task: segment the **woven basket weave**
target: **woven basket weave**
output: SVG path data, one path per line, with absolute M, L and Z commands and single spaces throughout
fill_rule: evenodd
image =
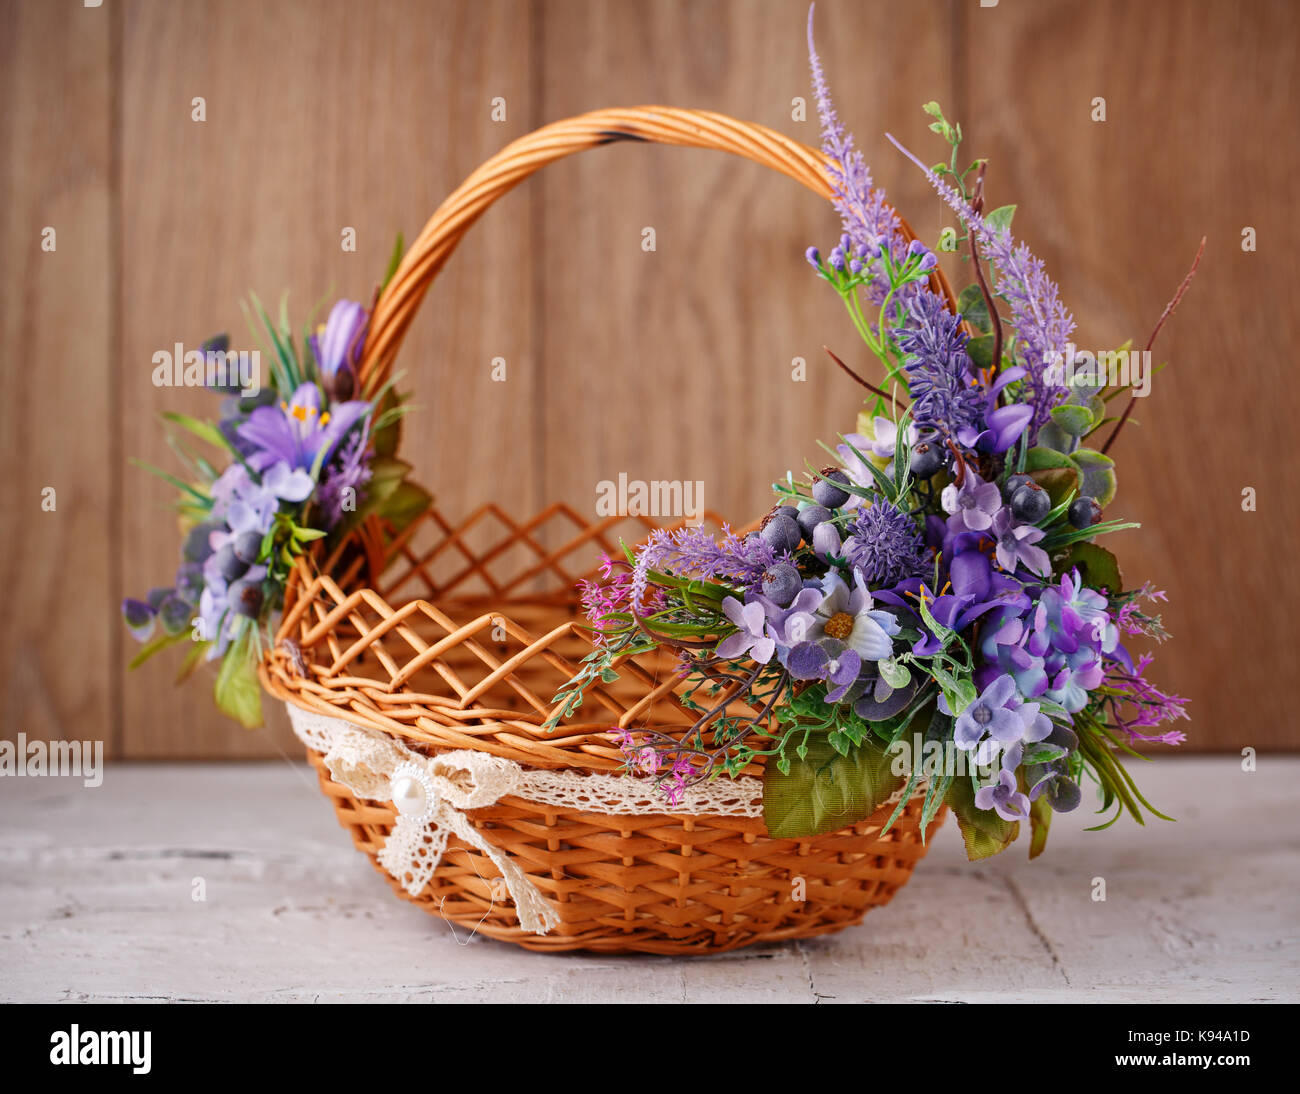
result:
M 608 732 L 615 725 L 680 733 L 696 718 L 678 701 L 671 661 L 658 653 L 624 664 L 619 682 L 593 690 L 576 714 L 550 733 L 543 729 L 553 696 L 591 649 L 573 584 L 621 540 L 637 542 L 657 523 L 637 516 L 588 521 L 562 504 L 521 523 L 489 503 L 455 524 L 433 509 L 398 534 L 372 520 L 329 560 L 301 561 L 288 586 L 282 626 L 260 672 L 273 697 L 389 735 L 418 752 L 477 749 L 530 768 L 619 774 L 624 758 Z M 838 832 L 805 839 L 770 839 L 760 817 L 611 815 L 570 811 L 511 798 L 469 814 L 475 827 L 517 864 L 558 913 L 560 924 L 544 936 L 524 931 L 494 880 L 498 872 L 484 853 L 453 837 L 432 881 L 414 897 L 389 877 L 397 894 L 465 929 L 535 949 L 674 954 L 719 951 L 757 942 L 806 937 L 842 929 L 891 899 L 926 851 L 920 832 L 920 800 L 913 797 L 886 836 L 880 833 L 893 806 Z M 710 148 L 741 155 L 790 176 L 825 198 L 831 193 L 821 154 L 764 127 L 715 114 L 661 107 L 601 110 L 544 127 L 508 146 L 475 172 L 437 209 L 376 304 L 359 371 L 364 384 L 386 375 L 426 290 L 469 227 L 496 199 L 549 161 L 621 139 Z M 325 793 L 357 846 L 374 861 L 396 821 L 392 804 L 361 800 L 331 778 L 318 753 L 309 752 Z M 937 272 L 931 286 L 952 301 L 949 284 Z

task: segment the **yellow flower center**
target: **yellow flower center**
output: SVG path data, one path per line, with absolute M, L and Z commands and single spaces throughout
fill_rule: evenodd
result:
M 843 641 L 852 633 L 854 624 L 854 617 L 847 612 L 838 612 L 829 619 L 825 625 L 825 633 L 832 638 Z

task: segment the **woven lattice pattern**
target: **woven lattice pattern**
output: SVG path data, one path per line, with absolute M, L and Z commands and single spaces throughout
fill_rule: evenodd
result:
M 761 820 L 741 817 L 627 817 L 553 812 L 512 799 L 475 812 L 474 819 L 548 897 L 561 917 L 561 925 L 544 936 L 521 931 L 497 870 L 484 855 L 453 837 L 434 881 L 413 899 L 376 863 L 397 894 L 452 922 L 457 928 L 543 951 L 584 950 L 670 954 L 726 950 L 757 942 L 814 936 L 856 924 L 869 909 L 888 903 L 926 851 L 920 837 L 920 801 L 914 798 L 886 837 L 878 835 L 893 806 L 854 827 L 806 841 L 768 839 Z M 373 863 L 396 819 L 390 806 L 361 801 L 331 779 L 318 754 L 308 753 L 342 825 Z

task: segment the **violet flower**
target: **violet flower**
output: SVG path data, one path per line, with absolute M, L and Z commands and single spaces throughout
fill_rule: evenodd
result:
M 978 810 L 994 810 L 1002 819 L 1010 821 L 1027 820 L 1029 816 L 1029 798 L 1018 790 L 1015 775 L 1001 768 L 994 783 L 979 789 L 975 795 L 975 805 Z
M 964 531 L 979 532 L 985 531 L 991 527 L 994 514 L 1002 507 L 1001 491 L 996 483 L 985 482 L 972 468 L 967 467 L 961 487 L 952 482 L 942 490 L 941 503 L 945 511 L 951 515 L 947 525 L 953 534 Z
M 258 407 L 238 429 L 239 436 L 254 446 L 247 462 L 257 471 L 282 461 L 294 469 L 312 469 L 328 460 L 346 434 L 370 409 L 370 403 L 359 401 L 337 403 L 329 411 L 322 408 L 320 389 L 311 383 L 304 383 L 297 388 L 289 400 L 275 407 Z
M 1045 535 L 1044 531 L 1031 524 L 1016 525 L 1009 509 L 1004 507 L 995 514 L 990 530 L 996 545 L 996 557 L 999 565 L 1008 573 L 1014 574 L 1020 564 L 1039 576 L 1047 576 L 1051 569 L 1049 557 L 1043 549 L 1035 546 Z
M 1049 419 L 1051 409 L 1066 393 L 1064 386 L 1055 381 L 1049 368 L 1052 362 L 1063 359 L 1074 321 L 1061 303 L 1057 287 L 1046 274 L 1044 265 L 1024 244 L 1016 245 L 1008 229 L 990 227 L 953 188 L 887 133 L 887 138 L 924 173 L 931 184 L 985 248 L 985 256 L 996 266 L 998 291 L 1008 300 L 1011 310 L 1011 320 L 1018 342 L 1017 355 L 1026 367 L 1025 383 L 1030 397 L 1023 401 L 1032 408 L 1029 443 L 1035 439 L 1038 428 Z
M 914 520 L 892 503 L 878 496 L 873 503 L 860 508 L 843 546 L 844 555 L 852 568 L 871 587 L 890 587 L 922 570 L 926 548 L 922 532 Z
M 830 572 L 822 580 L 822 603 L 802 622 L 809 642 L 816 642 L 823 638 L 830 638 L 843 643 L 864 661 L 878 661 L 893 656 L 893 637 L 901 628 L 897 620 L 891 613 L 875 608 L 870 593 L 859 577 L 853 590 L 838 574 Z
M 776 642 L 766 634 L 767 617 L 763 605 L 756 601 L 743 604 L 734 597 L 725 597 L 721 606 L 724 614 L 737 627 L 737 631 L 724 638 L 714 650 L 717 656 L 726 660 L 733 660 L 747 653 L 759 664 L 767 664 L 775 654 Z
M 961 318 L 949 312 L 944 300 L 932 292 L 924 291 L 916 294 L 909 304 L 906 321 L 895 337 L 905 356 L 903 369 L 907 377 L 913 419 L 920 434 L 934 433 L 960 440 L 968 447 L 982 433 L 986 396 L 975 384 L 971 360 L 966 351 L 967 337 L 961 327 Z
M 822 128 L 822 150 L 829 161 L 828 170 L 834 194 L 833 203 L 842 220 L 844 230 L 854 250 L 861 254 L 874 254 L 885 248 L 901 258 L 903 248 L 899 219 L 885 202 L 883 193 L 874 188 L 871 175 L 860 152 L 854 148 L 853 139 L 838 119 L 815 45 L 813 33 L 813 7 L 809 7 L 808 40 L 811 75 Z M 878 275 L 873 281 L 873 297 L 883 297 L 884 288 Z
M 347 300 L 339 300 L 333 306 L 326 322 L 308 340 L 317 363 L 323 386 L 333 401 L 347 401 L 356 390 L 356 374 L 369 317 L 361 304 Z

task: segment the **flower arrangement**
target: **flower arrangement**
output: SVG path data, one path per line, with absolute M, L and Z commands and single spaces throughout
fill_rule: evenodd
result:
M 363 391 L 357 371 L 370 315 L 360 303 L 339 299 L 322 325 L 304 332 L 300 350 L 283 307 L 278 325 L 253 296 L 249 320 L 271 365 L 265 382 L 246 370 L 236 372 L 225 334 L 209 340 L 194 355 L 205 387 L 223 397 L 219 421 L 204 421 L 168 411 L 162 418 L 230 461 L 219 472 L 207 456 L 190 450 L 178 434 L 167 439 L 188 470 L 186 479 L 144 464 L 176 488 L 183 540 L 173 586 L 153 588 L 143 599 L 127 598 L 121 606 L 126 626 L 143 645 L 132 668 L 165 647 L 190 640 L 192 644 L 182 664 L 181 680 L 205 661 L 217 661 L 214 697 L 220 710 L 249 727 L 261 724 L 261 693 L 256 669 L 283 603 L 284 587 L 297 556 L 324 547 L 324 556 L 349 546 L 347 537 L 370 517 L 380 517 L 399 530 L 430 504 L 430 495 L 405 478 L 410 466 L 395 456 L 401 417 L 409 408 L 396 393 L 394 377 L 374 391 Z M 401 253 L 399 239 L 389 277 Z
M 904 149 L 958 217 L 972 281 L 951 306 L 931 277 L 938 256 L 918 240 L 910 242 L 835 113 L 813 40 L 809 15 L 810 66 L 843 236 L 827 256 L 810 247 L 807 261 L 842 298 L 859 336 L 883 366 L 883 382 L 874 385 L 834 358 L 869 394 L 853 431 L 827 450 L 833 461 L 775 484 L 776 505 L 747 537 L 695 528 L 653 532 L 644 544 L 604 563 L 582 594 L 596 648 L 557 697 L 553 724 L 578 707 L 588 686 L 615 679 L 622 659 L 656 650 L 671 651 L 680 665 L 683 701 L 699 718 L 681 734 L 616 729 L 630 769 L 652 775 L 670 802 L 692 783 L 739 772 L 764 756 L 764 814 L 772 836 L 808 837 L 859 821 L 896 797 L 891 826 L 913 794 L 925 793 L 922 831 L 945 802 L 956 815 L 971 859 L 1003 851 L 1028 823 L 1031 857 L 1043 850 L 1052 814 L 1077 808 L 1085 781 L 1098 785 L 1105 828 L 1126 811 L 1140 823 L 1147 804 L 1121 762 L 1137 742 L 1181 743 L 1184 733 L 1152 727 L 1186 716 L 1184 702 L 1145 680 L 1149 657 L 1134 657 L 1123 644 L 1130 636 L 1166 637 L 1152 605 L 1164 596 L 1149 585 L 1125 591 L 1116 558 L 1097 540 L 1137 524 L 1109 517 L 1118 482 L 1108 451 L 1133 408 L 1111 414 L 1124 389 L 1069 343 L 1074 325 L 1042 263 L 1010 234 L 1014 205 L 985 211 L 985 160 L 960 170 L 961 129 L 930 102 L 931 129 L 949 145 L 945 162 L 929 168 Z M 1192 279 L 1190 272 L 1155 328 L 1157 333 Z

